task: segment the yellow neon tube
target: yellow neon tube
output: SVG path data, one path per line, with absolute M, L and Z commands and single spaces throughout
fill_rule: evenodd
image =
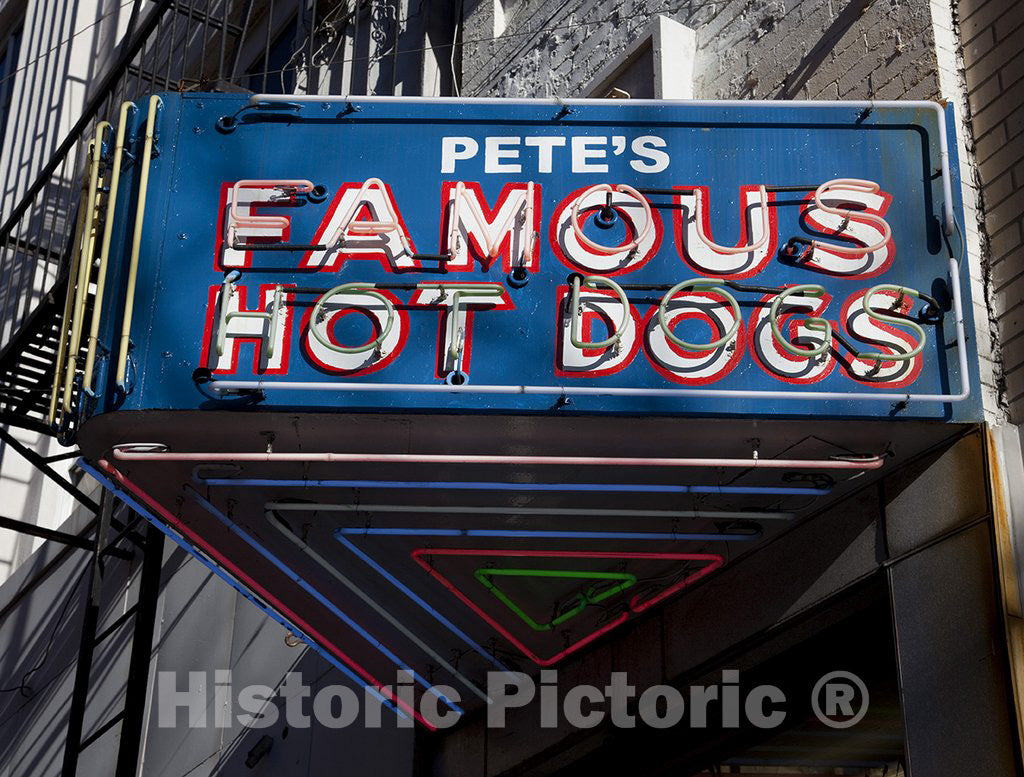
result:
M 83 179 L 80 195 L 72 253 L 65 296 L 65 301 L 59 333 L 58 350 L 56 355 L 48 416 L 48 424 L 53 425 L 56 419 L 57 405 L 67 347 L 68 324 L 74 299 L 75 283 L 79 270 L 84 228 L 87 191 L 87 182 Z
M 162 106 L 162 101 L 158 95 L 152 95 L 149 102 L 142 159 L 140 169 L 138 198 L 128 276 L 124 313 L 120 338 L 116 376 L 116 382 L 119 389 L 124 391 L 128 348 L 129 344 L 139 258 L 148 184 L 149 172 L 153 148 L 157 109 Z
M 124 101 L 121 106 L 113 156 L 113 164 L 109 179 L 106 214 L 99 263 L 94 301 L 83 380 L 83 389 L 88 391 L 92 390 L 92 380 L 105 286 L 106 273 L 110 250 L 118 190 L 129 110 L 138 110 L 132 101 Z
M 99 182 L 99 168 L 102 155 L 102 140 L 104 132 L 112 126 L 109 122 L 102 121 L 97 124 L 91 150 L 89 186 L 88 190 L 83 235 L 83 254 L 79 261 L 75 300 L 71 325 L 71 336 L 68 347 L 62 407 L 65 413 L 71 412 L 72 389 L 78 351 L 80 346 L 84 313 L 93 254 L 95 247 L 97 193 Z

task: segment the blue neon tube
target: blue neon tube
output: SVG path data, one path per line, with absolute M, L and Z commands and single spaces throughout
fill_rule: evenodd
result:
M 190 497 L 224 525 L 227 529 L 241 538 L 251 547 L 331 612 L 359 634 L 380 652 L 400 667 L 405 667 L 406 663 L 397 656 L 353 619 L 342 611 L 331 601 L 283 563 L 195 490 L 187 486 Z M 462 714 L 462 709 L 432 688 L 432 684 L 410 667 L 409 670 L 418 684 L 428 691 L 433 693 L 453 710 Z
M 82 459 L 78 459 L 78 465 L 121 501 L 144 517 L 159 530 L 204 566 L 212 573 L 235 590 L 274 621 L 297 636 L 360 687 L 364 687 L 385 706 L 403 718 L 408 718 L 408 715 L 345 664 L 327 651 L 323 650 L 300 630 L 252 594 L 242 585 L 220 568 L 162 522 L 153 516 L 147 508 L 121 489 L 108 478 Z
M 507 672 L 511 671 L 442 614 L 433 608 L 419 596 L 389 572 L 340 533 L 335 532 L 336 539 L 363 561 L 396 587 L 436 620 L 461 639 L 478 654 L 500 670 Z

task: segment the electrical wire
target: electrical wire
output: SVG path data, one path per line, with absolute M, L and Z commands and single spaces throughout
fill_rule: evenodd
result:
M 506 32 L 501 35 L 468 39 L 463 39 L 460 43 L 453 39 L 453 43 L 402 49 L 397 50 L 396 55 L 420 53 L 428 51 L 435 51 L 473 44 L 479 44 L 516 38 L 540 35 L 551 32 L 569 30 L 603 24 L 633 18 L 649 18 L 648 12 L 628 15 L 615 14 L 601 19 L 543 27 L 533 30 L 518 32 Z M 369 62 L 372 58 L 371 55 L 355 57 L 345 57 L 338 59 L 333 59 L 317 64 L 321 67 L 338 64 L 350 64 L 365 60 Z M 272 75 L 281 71 L 276 69 L 263 72 L 246 73 L 250 76 Z M 400 23 L 408 20 L 403 18 Z
M 65 622 L 65 618 L 70 603 L 75 599 L 80 586 L 90 569 L 88 563 L 80 574 L 67 598 L 52 628 L 44 650 L 35 665 L 24 673 L 18 685 L 0 689 L 0 693 L 19 692 L 24 698 L 30 698 L 31 691 L 28 681 L 30 677 L 43 667 L 48 657 L 58 630 Z

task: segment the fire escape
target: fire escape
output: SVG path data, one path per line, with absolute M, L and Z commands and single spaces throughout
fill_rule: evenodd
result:
M 104 75 L 89 85 L 89 97 L 80 116 L 0 224 L 0 441 L 73 496 L 94 517 L 79 535 L 44 528 L 0 516 L 1 527 L 65 544 L 66 549 L 48 569 L 69 553 L 91 551 L 74 688 L 70 706 L 62 774 L 75 775 L 80 753 L 117 725 L 121 726 L 116 775 L 135 775 L 142 737 L 147 683 L 165 535 L 106 494 L 99 504 L 53 469 L 54 460 L 75 457 L 76 451 L 47 459 L 25 445 L 7 431 L 11 426 L 54 437 L 72 447 L 84 408 L 83 386 L 104 217 L 102 204 L 114 160 L 113 138 L 103 132 L 103 120 L 114 118 L 123 102 L 161 91 L 238 91 L 377 94 L 419 94 L 424 80 L 421 51 L 439 23 L 452 40 L 456 4 L 418 2 L 406 0 L 206 0 L 197 2 L 135 0 L 123 39 Z M 94 650 L 116 629 L 131 623 L 133 633 L 123 709 L 83 737 Z M 138 601 L 112 626 L 97 633 L 102 581 L 115 568 L 114 564 L 142 559 Z M 447 62 L 433 80 L 450 93 L 452 67 Z M 400 47 L 409 49 L 411 74 L 399 59 Z M 105 358 L 101 346 L 93 358 Z M 438 54 L 447 57 L 453 46 Z

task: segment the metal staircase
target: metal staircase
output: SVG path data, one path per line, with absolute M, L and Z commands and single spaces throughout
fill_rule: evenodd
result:
M 93 197 L 79 197 L 78 181 L 95 176 L 93 152 L 104 119 L 114 117 L 122 103 L 153 92 L 194 89 L 236 91 L 252 88 L 271 93 L 290 80 L 310 91 L 333 90 L 339 93 L 394 93 L 397 83 L 422 82 L 421 42 L 426 43 L 429 0 L 397 0 L 393 8 L 377 0 L 301 0 L 291 3 L 269 0 L 203 0 L 186 4 L 173 0 L 135 0 L 124 39 L 104 77 L 90 84 L 90 97 L 74 125 L 12 208 L 5 208 L 0 230 L 0 423 L 72 440 L 78 415 L 85 335 L 75 336 L 74 320 L 84 333 L 91 313 L 93 261 L 97 240 L 88 240 L 100 226 L 104 167 Z M 16 135 L 27 149 L 39 127 L 18 127 Z M 447 67 L 434 74 L 444 90 L 451 91 Z M 69 288 L 76 301 L 69 320 L 63 307 Z M 76 257 L 86 262 L 83 272 L 77 272 Z M 16 160 L 21 149 L 6 155 Z M 55 362 L 62 375 L 55 381 Z M 70 365 L 70 381 L 64 365 Z
M 0 353 L 0 424 L 17 427 L 45 434 L 53 433 L 48 418 L 54 367 L 61 326 L 61 309 L 67 286 L 66 275 L 59 279 L 43 297 L 40 303 Z M 77 387 L 71 401 L 77 403 Z

